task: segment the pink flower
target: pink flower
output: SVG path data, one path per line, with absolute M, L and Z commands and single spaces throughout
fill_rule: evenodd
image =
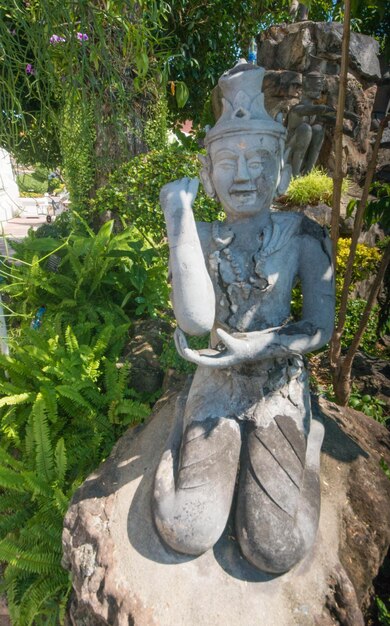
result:
M 49 43 L 50 41 L 50 44 L 64 43 L 66 40 L 66 39 L 55 34 L 53 34 L 50 38 Z
M 77 39 L 80 41 L 87 41 L 89 38 L 87 34 L 85 33 L 77 32 Z
M 35 70 L 32 64 L 28 63 L 25 68 L 25 70 L 26 74 L 30 75 L 34 75 L 35 74 Z

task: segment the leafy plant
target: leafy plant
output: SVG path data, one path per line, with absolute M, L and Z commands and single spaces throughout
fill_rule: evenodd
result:
M 389 606 L 386 606 L 385 602 L 378 597 L 375 598 L 378 611 L 378 616 L 379 624 L 382 626 L 389 626 L 390 624 L 390 611 L 388 607 Z M 390 598 L 388 598 L 388 603 L 390 606 Z
M 111 176 L 107 185 L 99 190 L 92 205 L 94 212 L 99 215 L 110 209 L 110 211 L 132 225 L 141 232 L 159 243 L 165 238 L 165 226 L 163 214 L 159 205 L 159 194 L 163 185 L 175 178 L 188 177 L 193 178 L 199 176 L 200 164 L 195 153 L 172 149 L 157 151 L 152 151 L 147 154 L 139 155 L 120 168 Z M 200 188 L 194 205 L 196 219 L 206 221 L 217 219 L 220 214 L 220 208 L 218 204 L 207 196 L 202 188 Z
M 128 228 L 119 233 L 113 233 L 113 221 L 105 223 L 96 235 L 84 222 L 79 220 L 79 228 L 71 233 L 66 239 L 42 238 L 32 231 L 22 243 L 14 245 L 20 264 L 0 264 L 0 272 L 9 282 L 3 286 L 3 291 L 11 297 L 13 306 L 9 313 L 23 316 L 30 320 L 37 309 L 44 303 L 49 313 L 54 314 L 63 321 L 72 320 L 77 316 L 78 321 L 92 321 L 100 319 L 101 311 L 113 311 L 122 320 L 128 315 L 140 315 L 146 312 L 151 316 L 166 306 L 168 294 L 165 277 L 166 269 L 159 249 L 146 244 L 136 229 Z M 52 270 L 53 260 L 59 263 L 59 267 Z
M 349 346 L 356 332 L 362 315 L 366 305 L 366 301 L 362 299 L 357 298 L 355 299 L 351 299 L 348 303 L 346 320 L 343 334 L 341 342 L 343 349 Z M 376 346 L 378 339 L 377 334 L 378 306 L 375 306 L 371 312 L 369 318 L 365 331 L 360 344 L 360 348 L 367 354 L 377 355 Z
M 175 346 L 173 338 L 171 336 L 166 342 L 159 360 L 161 366 L 164 370 L 173 369 L 182 374 L 192 374 L 197 367 L 192 363 L 183 359 L 178 353 Z M 193 349 L 198 350 L 203 349 L 208 347 L 208 337 L 191 337 L 187 337 L 189 347 Z
M 385 230 L 389 230 L 390 226 L 390 183 L 373 182 L 370 188 L 370 192 L 378 197 L 374 200 L 370 200 L 367 204 L 364 215 L 364 222 L 366 227 L 368 228 L 374 224 L 379 222 Z M 353 213 L 358 203 L 358 202 L 355 198 L 348 203 L 347 210 L 347 216 L 350 217 Z
M 375 247 L 370 247 L 364 244 L 358 244 L 356 250 L 356 254 L 353 265 L 352 279 L 349 289 L 351 292 L 355 287 L 357 282 L 364 280 L 374 274 L 378 266 L 381 259 L 381 253 L 379 249 Z M 346 268 L 351 242 L 350 238 L 339 238 L 337 248 L 337 264 L 338 272 L 336 278 L 336 293 L 338 299 L 340 296 L 344 275 Z
M 42 626 L 62 624 L 70 584 L 67 573 L 61 568 L 61 537 L 63 517 L 74 491 L 86 477 L 109 453 L 113 444 L 128 425 L 142 420 L 150 410 L 128 386 L 129 366 L 120 361 L 132 316 L 147 311 L 152 314 L 167 301 L 159 251 L 145 245 L 138 234 L 131 229 L 113 233 L 113 222 L 107 222 L 96 234 L 79 218 L 76 227 L 64 238 L 41 238 L 31 232 L 23 242 L 17 245 L 18 263 L 1 261 L 3 303 L 8 315 L 11 354 L 0 356 L 0 561 L 5 562 L 4 583 L 13 626 Z M 46 307 L 41 326 L 30 323 L 42 302 Z
M 349 406 L 364 413 L 369 416 L 374 418 L 377 421 L 385 425 L 389 418 L 384 415 L 384 410 L 386 406 L 385 402 L 368 394 L 362 395 L 360 392 L 353 388 L 349 400 Z
M 292 179 L 286 193 L 287 201 L 292 204 L 299 205 L 313 205 L 321 203 L 331 204 L 333 189 L 333 179 L 329 176 L 320 168 L 315 168 L 310 172 L 303 176 L 299 176 Z M 342 189 L 344 193 L 348 191 L 348 182 L 345 178 Z

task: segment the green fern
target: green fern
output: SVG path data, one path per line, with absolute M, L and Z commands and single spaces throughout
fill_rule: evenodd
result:
M 96 234 L 84 225 L 60 244 L 61 263 L 57 274 L 46 270 L 47 254 L 54 250 L 54 242 L 41 240 L 38 244 L 34 233 L 16 247 L 21 262 L 6 269 L 4 290 L 8 295 L 15 326 L 10 325 L 10 356 L 0 355 L 0 537 L 0 558 L 5 564 L 4 581 L 12 623 L 16 626 L 62 624 L 69 587 L 68 574 L 61 569 L 61 537 L 63 518 L 75 490 L 108 454 L 127 425 L 139 422 L 149 413 L 149 406 L 139 402 L 128 386 L 129 366 L 117 366 L 137 304 L 135 298 L 144 296 L 152 311 L 158 282 L 163 282 L 162 271 L 157 275 L 151 264 L 156 258 L 130 229 L 116 235 L 110 222 Z M 47 305 L 42 327 L 38 331 L 30 328 L 30 322 L 43 301 Z

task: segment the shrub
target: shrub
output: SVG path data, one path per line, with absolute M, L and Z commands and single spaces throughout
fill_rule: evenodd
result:
M 70 586 L 68 574 L 61 567 L 61 538 L 63 519 L 73 492 L 110 452 L 112 446 L 128 425 L 139 421 L 149 413 L 149 406 L 140 403 L 128 384 L 129 367 L 119 363 L 132 316 L 146 312 L 153 315 L 158 308 L 166 305 L 165 262 L 161 261 L 159 251 L 147 246 L 132 228 L 115 235 L 112 222 L 105 223 L 96 235 L 81 221 L 65 238 L 37 237 L 33 231 L 21 244 L 15 244 L 20 262 L 10 264 L 0 258 L 3 304 L 8 316 L 10 336 L 10 356 L 0 355 L 0 562 L 5 563 L 4 582 L 13 626 L 44 626 L 62 623 Z
M 381 258 L 381 253 L 379 249 L 370 247 L 364 244 L 358 244 L 353 269 L 352 279 L 350 288 L 351 292 L 355 288 L 357 283 L 368 278 L 375 273 Z M 341 344 L 345 348 L 349 346 L 357 330 L 366 302 L 364 299 L 355 298 L 348 301 L 346 322 Z M 336 287 L 336 316 L 337 314 L 343 281 L 351 240 L 340 238 L 338 241 L 337 264 Z M 362 339 L 361 346 L 362 350 L 369 354 L 376 354 L 377 330 L 378 307 L 374 307 L 370 315 L 367 327 Z M 302 293 L 300 283 L 292 289 L 291 312 L 293 319 L 300 319 L 302 312 Z
M 289 203 L 297 205 L 315 205 L 321 203 L 331 204 L 333 191 L 333 179 L 326 174 L 321 168 L 315 168 L 305 176 L 299 176 L 292 179 L 286 194 L 287 200 Z M 345 193 L 348 189 L 348 182 L 345 178 L 343 182 L 342 191 Z
M 93 209 L 96 214 L 101 214 L 109 210 L 133 225 L 143 233 L 151 236 L 157 242 L 161 242 L 165 236 L 165 222 L 159 203 L 159 195 L 163 185 L 175 179 L 186 177 L 193 178 L 199 176 L 200 164 L 195 153 L 172 149 L 151 152 L 137 156 L 128 163 L 117 170 L 110 178 L 108 184 L 97 192 L 96 198 L 93 202 Z M 205 194 L 204 189 L 200 186 L 194 207 L 196 219 L 203 221 L 211 221 L 218 218 L 220 211 L 219 205 Z
M 375 274 L 381 259 L 381 253 L 379 249 L 375 247 L 370 247 L 365 244 L 358 244 L 357 247 L 353 267 L 352 279 L 349 291 L 353 291 L 357 282 L 364 280 Z M 341 238 L 338 240 L 337 259 L 336 294 L 338 298 L 340 296 L 350 248 L 351 239 L 347 238 Z

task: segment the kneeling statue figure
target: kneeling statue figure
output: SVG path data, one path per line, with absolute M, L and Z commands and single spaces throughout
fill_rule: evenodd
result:
M 223 532 L 229 516 L 237 483 L 235 520 L 237 541 L 245 558 L 263 572 L 282 573 L 289 570 L 305 556 L 314 543 L 318 525 L 320 505 L 319 458 L 324 429 L 318 420 L 312 419 L 308 378 L 302 355 L 320 348 L 331 338 L 334 316 L 334 282 L 329 238 L 324 228 L 301 214 L 271 210 L 272 197 L 286 190 L 292 167 L 284 163 L 285 127 L 266 113 L 262 92 L 263 68 L 241 62 L 219 79 L 223 100 L 223 113 L 206 137 L 207 156 L 202 157 L 201 179 L 207 194 L 218 198 L 227 216 L 224 222 L 196 223 L 191 209 L 199 181 L 185 178 L 168 184 L 161 191 L 161 205 L 165 213 L 170 251 L 170 270 L 173 306 L 178 325 L 174 338 L 180 356 L 198 365 L 189 391 L 178 398 L 174 426 L 156 473 L 153 496 L 153 516 L 162 540 L 177 552 L 197 556 L 213 547 Z M 291 292 L 299 280 L 303 296 L 302 320 L 291 321 Z M 196 351 L 188 346 L 185 334 L 199 336 L 210 332 L 209 349 Z

